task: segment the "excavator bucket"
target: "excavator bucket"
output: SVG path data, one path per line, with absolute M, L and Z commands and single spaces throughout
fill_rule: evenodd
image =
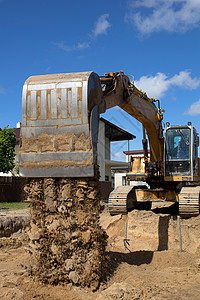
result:
M 38 76 L 33 76 L 27 79 L 23 87 L 22 100 L 22 124 L 21 128 L 20 169 L 20 175 L 27 177 L 90 177 L 94 176 L 97 159 L 97 149 L 98 131 L 99 113 L 105 112 L 105 105 L 99 77 L 95 72 L 86 72 L 82 73 L 61 74 Z

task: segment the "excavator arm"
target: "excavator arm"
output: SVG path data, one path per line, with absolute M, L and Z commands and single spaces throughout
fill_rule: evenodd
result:
M 147 171 L 151 169 L 151 173 L 159 175 L 163 175 L 163 152 L 164 146 L 162 124 L 163 114 L 162 116 L 163 111 L 155 106 L 155 100 L 148 98 L 146 94 L 137 89 L 127 76 L 121 72 L 119 73 L 109 73 L 104 75 L 106 76 L 100 78 L 101 83 L 105 85 L 103 91 L 104 96 L 106 104 L 106 109 L 113 107 L 117 105 L 133 117 L 143 124 L 148 136 L 150 148 L 150 166 Z

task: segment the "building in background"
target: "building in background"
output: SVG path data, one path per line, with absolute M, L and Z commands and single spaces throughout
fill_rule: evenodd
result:
M 134 135 L 115 125 L 104 118 L 100 118 L 99 127 L 98 149 L 98 162 L 100 174 L 100 183 L 102 194 L 104 200 L 108 199 L 108 196 L 114 187 L 114 176 L 112 173 L 112 168 L 128 168 L 128 162 L 121 161 L 111 160 L 111 142 L 126 141 L 134 140 L 135 136 Z
M 144 154 L 143 150 L 136 150 L 134 151 L 124 151 L 124 152 L 126 156 L 126 161 L 128 165 L 131 165 L 131 169 L 130 171 L 134 173 L 145 173 Z M 117 186 L 121 186 L 126 184 L 126 180 L 125 180 L 127 172 L 129 172 L 129 171 L 128 167 L 124 168 L 113 168 L 114 176 L 114 181 L 115 189 Z M 135 186 L 144 184 L 145 185 L 147 184 L 145 183 L 144 183 L 136 181 L 132 181 L 131 180 L 130 185 L 135 185 Z M 148 157 L 150 157 L 150 150 L 148 150 Z M 133 162 L 130 164 L 128 163 Z
M 142 150 L 136 150 L 134 151 L 124 151 L 124 152 L 126 155 L 126 162 L 133 162 L 132 165 L 132 169 L 131 171 L 135 173 L 145 173 L 144 153 L 144 151 Z M 150 159 L 150 150 L 148 150 L 148 156 Z

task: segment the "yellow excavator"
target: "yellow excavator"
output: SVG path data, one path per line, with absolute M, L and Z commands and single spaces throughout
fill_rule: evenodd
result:
M 179 202 L 179 215 L 188 217 L 199 215 L 199 202 L 200 186 L 198 155 L 199 137 L 194 127 L 189 123 L 185 125 L 170 126 L 166 123 L 165 133 L 163 127 L 163 110 L 161 110 L 159 101 L 149 97 L 143 92 L 137 89 L 134 84 L 124 72 L 107 73 L 102 77 L 93 72 L 80 73 L 58 74 L 28 77 L 23 87 L 22 100 L 22 116 L 20 162 L 20 175 L 26 177 L 68 177 L 73 178 L 94 177 L 98 169 L 97 162 L 97 148 L 99 115 L 111 107 L 118 106 L 143 124 L 143 143 L 145 163 L 145 174 L 127 173 L 127 180 L 145 181 L 150 188 L 142 189 L 136 189 L 130 185 L 119 187 L 110 194 L 109 201 L 109 209 L 111 214 L 125 213 L 136 205 L 137 201 L 168 201 Z M 148 157 L 147 142 L 146 134 L 148 138 L 150 149 L 150 161 Z

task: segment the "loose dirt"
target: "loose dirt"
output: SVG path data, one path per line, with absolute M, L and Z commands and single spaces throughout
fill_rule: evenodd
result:
M 108 242 L 106 256 L 104 275 L 106 280 L 102 282 L 98 290 L 94 292 L 89 288 L 81 288 L 70 284 L 53 286 L 49 284 L 44 285 L 33 278 L 29 274 L 30 257 L 27 250 L 28 240 L 28 236 L 26 232 L 9 237 L 0 239 L 0 299 L 39 299 L 51 300 L 64 299 L 87 300 L 139 299 L 200 299 L 200 216 L 195 218 L 181 220 L 182 241 L 183 253 L 179 252 L 179 243 L 177 221 L 176 216 L 171 216 L 167 214 L 156 214 L 150 211 L 135 210 L 129 213 L 127 219 L 124 215 L 110 217 L 105 207 L 101 215 L 100 221 L 101 225 L 108 235 Z M 124 235 L 125 221 L 129 222 L 127 232 L 128 242 L 126 252 L 124 249 Z
M 23 162 L 18 165 L 22 168 L 26 168 L 30 169 L 35 168 L 40 168 L 65 167 L 69 166 L 80 165 L 85 166 L 92 165 L 93 159 L 93 155 L 92 150 L 91 141 L 90 137 L 86 137 L 84 133 L 79 136 L 70 133 L 66 133 L 54 135 L 52 134 L 50 135 L 46 133 L 42 133 L 40 136 L 36 137 L 32 136 L 30 139 L 24 138 L 22 140 L 22 146 L 20 149 L 20 154 L 27 153 L 67 153 L 76 153 L 84 151 L 90 153 L 90 156 L 81 161 L 73 161 L 72 159 L 68 160 L 44 161 L 37 162 L 33 161 Z
M 61 283 L 72 283 L 79 286 L 85 287 L 85 286 L 97 289 L 102 279 L 104 273 L 105 251 L 107 236 L 105 232 L 100 226 L 99 222 L 100 206 L 100 193 L 98 187 L 98 180 L 84 179 L 60 179 L 46 178 L 44 179 L 32 179 L 25 189 L 32 205 L 31 212 L 31 230 L 29 236 L 30 240 L 29 247 L 29 251 L 31 255 L 31 265 L 30 270 L 31 274 L 44 283 L 56 284 Z
M 66 133 L 54 135 L 52 134 L 42 133 L 41 135 L 36 138 L 36 137 L 32 136 L 31 138 L 27 139 L 28 138 L 23 138 L 22 142 L 22 146 L 20 149 L 20 153 L 48 153 L 57 152 L 88 151 L 92 151 L 91 142 L 90 137 L 86 137 L 84 133 L 79 136 L 74 135 L 76 134 Z
M 13 233 L 21 231 L 25 229 L 30 226 L 30 217 L 27 209 L 23 209 L 19 210 L 9 211 L 5 209 L 0 209 L 0 237 L 10 237 Z

